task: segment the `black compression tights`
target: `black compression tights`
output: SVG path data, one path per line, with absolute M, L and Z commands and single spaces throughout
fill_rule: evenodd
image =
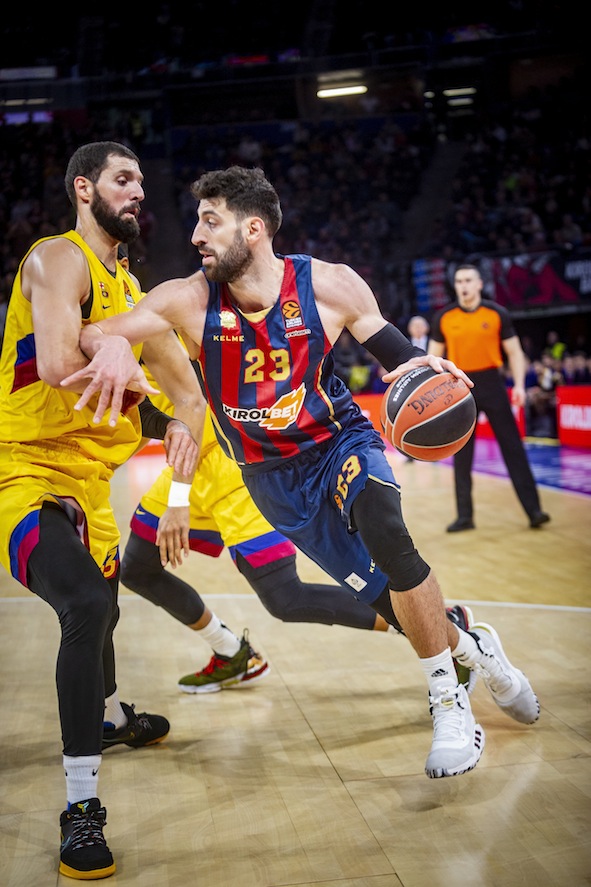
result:
M 301 622 L 342 625 L 371 631 L 375 623 L 375 612 L 371 607 L 358 601 L 344 588 L 334 585 L 303 583 L 298 576 L 294 557 L 284 558 L 274 563 L 271 567 L 253 568 L 238 554 L 237 567 L 247 580 L 267 610 L 275 617 L 285 622 Z M 199 594 L 189 585 L 161 565 L 158 547 L 131 532 L 122 560 L 121 581 L 124 585 L 167 611 L 175 618 L 188 626 L 197 622 L 204 612 L 205 606 Z
M 56 679 L 64 754 L 73 756 L 92 755 L 101 753 L 105 697 L 115 692 L 115 667 L 112 635 L 118 620 L 117 579 L 106 580 L 76 532 L 66 513 L 58 506 L 45 504 L 41 510 L 39 541 L 29 558 L 28 581 L 30 590 L 50 604 L 59 617 L 61 637 L 56 669 Z

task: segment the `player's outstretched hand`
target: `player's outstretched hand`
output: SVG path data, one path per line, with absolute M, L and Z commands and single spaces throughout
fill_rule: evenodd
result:
M 474 384 L 470 378 L 450 360 L 430 354 L 429 355 L 413 357 L 408 361 L 400 365 L 382 377 L 382 381 L 387 384 L 392 382 L 411 370 L 421 366 L 429 366 L 437 372 L 449 372 L 457 378 L 463 380 L 470 389 Z
M 147 395 L 161 393 L 149 384 L 126 339 L 116 336 L 105 336 L 91 361 L 86 366 L 62 380 L 60 386 L 75 390 L 82 390 L 82 394 L 74 409 L 81 410 L 97 392 L 99 396 L 93 420 L 96 424 L 100 422 L 110 406 L 109 425 L 115 426 L 119 415 L 124 414 L 131 404 L 130 397 L 138 404 Z M 133 397 L 129 392 L 135 392 L 137 396 Z M 87 379 L 89 384 L 83 385 Z

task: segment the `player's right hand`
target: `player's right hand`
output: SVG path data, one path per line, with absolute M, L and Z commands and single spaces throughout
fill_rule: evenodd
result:
M 99 394 L 97 406 L 92 420 L 99 424 L 110 407 L 109 425 L 115 426 L 118 418 L 129 406 L 129 395 L 126 390 L 139 393 L 138 402 L 145 396 L 160 394 L 158 390 L 150 385 L 140 365 L 133 354 L 131 347 L 125 338 L 117 336 L 105 336 L 91 361 L 86 366 L 65 378 L 60 383 L 62 387 L 79 390 L 81 384 L 88 380 L 74 409 L 80 410 L 87 405 L 94 395 Z

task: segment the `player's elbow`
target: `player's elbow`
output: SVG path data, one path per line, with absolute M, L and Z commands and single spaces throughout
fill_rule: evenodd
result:
M 40 380 L 52 388 L 61 389 L 61 381 L 65 378 L 81 369 L 84 364 L 82 361 L 60 361 L 49 358 L 41 358 L 37 356 L 36 363 L 37 375 Z

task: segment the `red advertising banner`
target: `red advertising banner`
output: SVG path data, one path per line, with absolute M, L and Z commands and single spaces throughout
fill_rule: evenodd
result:
M 480 412 L 477 421 L 476 434 L 477 438 L 488 439 L 496 439 L 489 422 L 484 412 Z M 522 439 L 526 434 L 525 412 L 523 408 L 512 405 L 511 408 L 520 432 Z M 511 395 L 511 389 L 509 387 L 507 391 L 509 398 Z
M 380 413 L 381 403 L 383 398 L 383 394 L 369 393 L 365 394 L 361 393 L 355 393 L 353 398 L 359 406 L 366 417 L 372 422 L 374 426 L 383 436 L 380 418 Z M 389 442 L 387 446 L 394 448 Z
M 579 386 L 558 386 L 556 390 L 558 435 L 561 444 L 591 448 L 591 386 L 581 385 Z

